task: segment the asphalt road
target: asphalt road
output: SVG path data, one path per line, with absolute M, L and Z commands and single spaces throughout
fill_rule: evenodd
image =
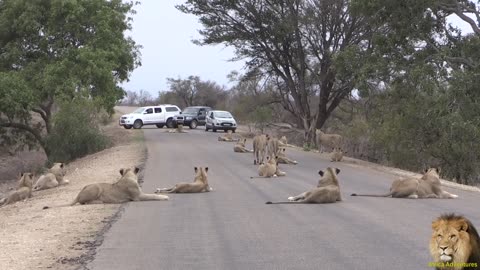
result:
M 167 134 L 164 129 L 144 128 L 148 153 L 143 190 L 152 193 L 156 187 L 167 187 L 182 181 L 193 182 L 194 166 L 209 166 L 209 182 L 214 191 L 200 194 L 170 194 L 170 201 L 129 203 L 121 217 L 106 234 L 103 244 L 98 248 L 96 257 L 87 267 L 94 270 L 177 269 L 229 269 L 429 269 L 428 264 L 431 260 L 428 250 L 432 220 L 444 212 L 454 212 L 466 215 L 480 230 L 480 193 L 446 189 L 461 197 L 453 200 L 425 199 L 421 200 L 382 198 L 350 197 L 350 193 L 385 193 L 396 177 L 367 168 L 360 169 L 344 163 L 333 164 L 314 153 L 307 153 L 289 148 L 286 154 L 298 161 L 298 165 L 281 165 L 287 176 L 274 179 L 248 179 L 256 173 L 252 153 L 233 153 L 233 143 L 218 142 L 216 137 L 223 133 L 206 132 L 200 128 L 187 134 Z M 344 201 L 333 204 L 319 205 L 265 205 L 266 201 L 286 200 L 287 196 L 296 195 L 315 186 L 319 178 L 317 171 L 333 165 L 341 169 L 339 176 Z

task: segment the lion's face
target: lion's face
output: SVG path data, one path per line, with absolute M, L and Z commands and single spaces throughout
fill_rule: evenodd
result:
M 442 219 L 432 222 L 432 227 L 433 231 L 430 243 L 430 252 L 437 262 L 465 262 L 470 253 L 469 246 L 470 239 L 467 230 L 468 226 L 466 221 L 462 219 L 452 220 L 440 220 Z

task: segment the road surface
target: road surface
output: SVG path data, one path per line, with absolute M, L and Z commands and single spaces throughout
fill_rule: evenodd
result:
M 214 192 L 198 194 L 171 194 L 170 201 L 129 203 L 121 217 L 106 234 L 104 242 L 98 249 L 95 258 L 87 267 L 94 270 L 201 269 L 279 269 L 429 269 L 428 264 L 431 260 L 428 249 L 432 220 L 444 212 L 454 212 L 466 215 L 480 230 L 479 193 L 446 189 L 459 195 L 460 199 L 446 200 L 427 199 L 421 200 L 382 198 L 350 197 L 350 193 L 386 193 L 395 176 L 366 168 L 360 169 L 344 163 L 334 163 L 341 171 L 339 175 L 344 202 L 322 205 L 265 205 L 266 201 L 284 200 L 289 196 L 298 194 L 315 186 L 319 178 L 318 171 L 333 164 L 314 153 L 308 153 L 288 148 L 287 155 L 298 161 L 299 165 L 281 165 L 287 176 L 274 179 L 248 179 L 257 172 L 252 153 L 233 153 L 233 143 L 218 142 L 216 137 L 223 133 L 204 132 L 203 127 L 185 134 L 165 133 L 165 129 L 145 127 L 144 131 L 148 153 L 143 188 L 144 192 L 153 192 L 156 187 L 169 187 L 180 181 L 193 181 L 194 166 L 209 166 L 209 182 Z

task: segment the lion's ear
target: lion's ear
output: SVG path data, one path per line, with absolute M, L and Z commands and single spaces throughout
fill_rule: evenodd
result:
M 441 168 L 437 167 L 436 170 L 439 175 L 441 171 Z
M 285 152 L 286 148 L 283 148 L 283 152 Z
M 136 167 L 134 169 L 134 173 L 137 174 L 140 170 L 140 168 Z
M 432 223 L 432 229 L 433 231 L 437 231 L 437 229 L 438 229 L 440 225 L 440 221 L 438 220 L 434 221 Z
M 20 173 L 20 177 L 23 177 L 24 173 L 22 173 L 24 172 Z
M 339 174 L 340 173 L 340 169 L 336 168 L 335 169 L 336 174 Z
M 194 167 L 194 171 L 195 173 L 199 170 L 198 169 L 197 167 Z
M 321 169 L 318 173 L 319 175 L 323 177 L 324 173 Z
M 120 173 L 123 177 L 124 173 L 124 169 L 123 168 L 119 170 Z
M 62 168 L 64 168 L 64 163 L 60 163 L 60 168 L 64 169 Z
M 205 172 L 208 172 L 208 167 L 205 167 Z
M 458 231 L 464 231 L 466 232 L 468 228 L 468 224 L 466 220 L 465 219 L 461 219 L 457 221 L 456 224 L 455 224 Z

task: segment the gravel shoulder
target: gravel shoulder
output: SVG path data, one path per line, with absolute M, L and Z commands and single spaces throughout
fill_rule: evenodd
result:
M 142 166 L 145 160 L 146 152 L 143 140 L 143 131 L 129 131 L 119 128 L 117 121 L 110 124 L 103 129 L 115 141 L 115 146 L 95 154 L 84 157 L 68 164 L 66 177 L 71 184 L 52 189 L 35 192 L 32 198 L 24 202 L 20 202 L 0 208 L 0 268 L 17 270 L 28 269 L 76 269 L 92 257 L 96 246 L 100 245 L 102 232 L 108 229 L 115 218 L 120 214 L 122 205 L 78 205 L 71 207 L 54 207 L 61 205 L 70 203 L 85 185 L 98 182 L 114 182 L 120 177 L 118 169 L 125 167 Z M 42 210 L 43 206 L 49 205 L 54 208 Z

